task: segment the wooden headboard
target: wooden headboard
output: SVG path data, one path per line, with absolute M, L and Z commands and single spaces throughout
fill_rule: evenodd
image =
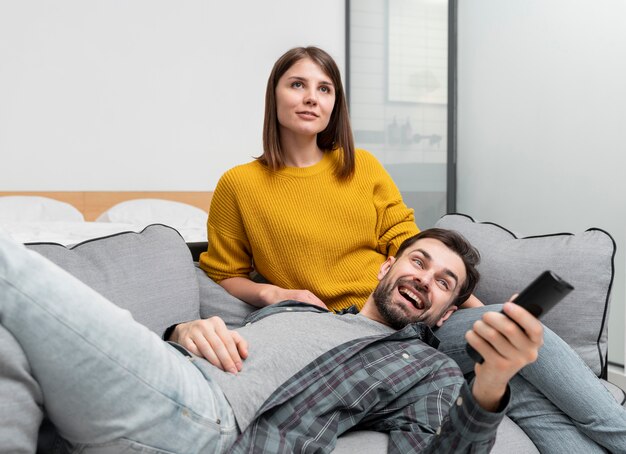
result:
M 0 192 L 0 196 L 13 196 L 17 195 L 38 196 L 46 197 L 68 203 L 74 206 L 82 213 L 86 221 L 93 221 L 101 214 L 105 211 L 118 203 L 129 200 L 143 198 L 162 199 L 185 203 L 202 209 L 208 212 L 209 210 L 212 196 L 212 191 L 156 191 L 140 192 L 118 191 L 58 191 L 54 192 L 14 191 L 12 192 Z

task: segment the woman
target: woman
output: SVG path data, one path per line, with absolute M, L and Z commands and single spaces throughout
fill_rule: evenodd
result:
M 209 249 L 199 257 L 201 269 L 233 295 L 258 307 L 289 299 L 302 301 L 338 310 L 354 305 L 360 308 L 377 282 L 376 276 L 380 265 L 395 252 L 404 239 L 418 233 L 412 210 L 406 207 L 395 184 L 377 160 L 366 151 L 354 149 L 348 111 L 339 71 L 334 61 L 326 52 L 314 47 L 291 49 L 276 62 L 267 84 L 264 130 L 264 152 L 257 160 L 230 170 L 220 179 L 213 196 L 208 224 Z M 248 276 L 254 270 L 273 284 L 263 284 L 251 281 Z
M 231 169 L 218 182 L 212 201 L 208 224 L 209 249 L 200 258 L 201 269 L 233 295 L 258 307 L 291 299 L 339 310 L 355 305 L 360 307 L 377 283 L 376 275 L 381 264 L 396 251 L 403 240 L 417 233 L 412 210 L 406 207 L 396 186 L 377 160 L 364 150 L 354 149 L 346 102 L 338 68 L 330 56 L 319 48 L 309 47 L 289 50 L 275 64 L 267 84 L 264 130 L 264 153 L 253 162 Z M 571 418 L 578 429 L 599 444 L 617 452 L 626 451 L 626 414 L 572 350 L 552 332 L 545 329 L 545 344 L 538 361 L 524 368 L 521 375 L 526 378 L 516 389 L 529 394 L 539 390 Z M 582 446 L 589 453 L 599 447 L 576 430 L 564 428 L 570 422 L 557 409 L 520 404 L 511 409 L 517 423 L 528 431 L 542 451 L 553 449 L 574 452 Z M 466 374 L 474 365 L 465 354 L 464 332 L 489 307 L 456 313 L 436 334 L 442 339 L 442 350 L 454 358 Z M 253 282 L 248 276 L 255 270 L 272 284 Z M 554 446 L 554 426 L 566 434 L 559 446 Z M 544 425 L 532 426 L 538 420 L 525 416 L 545 414 Z M 483 306 L 474 297 L 463 306 Z M 186 346 L 194 351 L 192 334 Z

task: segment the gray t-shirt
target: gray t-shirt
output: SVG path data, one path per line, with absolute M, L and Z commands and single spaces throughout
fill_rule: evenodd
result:
M 242 370 L 236 375 L 224 372 L 215 367 L 202 370 L 218 384 L 232 407 L 238 426 L 242 432 L 249 426 L 259 408 L 278 387 L 316 358 L 332 348 L 351 340 L 371 335 L 393 333 L 393 329 L 360 315 L 345 314 L 340 316 L 330 313 L 304 312 L 293 312 L 285 311 L 261 319 L 236 330 L 249 342 L 249 356 L 244 362 Z

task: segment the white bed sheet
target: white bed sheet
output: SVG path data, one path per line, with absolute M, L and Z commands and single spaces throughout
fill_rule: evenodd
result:
M 129 231 L 134 232 L 141 232 L 148 224 L 130 224 L 99 222 L 5 222 L 0 223 L 0 228 L 6 232 L 16 241 L 22 243 L 45 242 L 51 242 L 69 246 L 77 244 L 87 240 Z M 187 243 L 200 242 L 206 242 L 206 226 L 176 228 Z

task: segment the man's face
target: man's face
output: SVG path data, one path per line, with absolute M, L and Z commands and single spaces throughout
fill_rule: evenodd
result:
M 456 308 L 451 306 L 466 278 L 466 271 L 462 259 L 438 240 L 427 238 L 419 240 L 409 247 L 400 257 L 388 259 L 383 265 L 379 274 L 380 282 L 373 294 L 374 303 L 384 323 L 396 329 L 400 329 L 411 323 L 422 322 L 430 326 L 441 325 Z

